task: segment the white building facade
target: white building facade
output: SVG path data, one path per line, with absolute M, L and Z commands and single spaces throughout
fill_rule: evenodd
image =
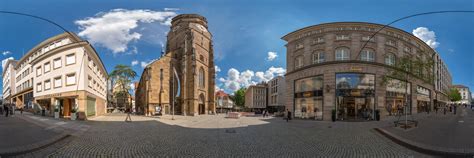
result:
M 79 37 L 71 33 L 63 33 L 45 40 L 33 48 L 24 56 L 19 60 L 14 69 L 15 75 L 15 84 L 10 85 L 10 89 L 15 87 L 11 100 L 18 107 L 22 107 L 31 108 L 33 104 L 37 105 L 40 109 L 45 109 L 47 115 L 53 115 L 54 110 L 57 109 L 61 117 L 69 118 L 73 109 L 77 110 L 79 119 L 85 119 L 89 116 L 96 116 L 105 113 L 106 105 L 106 86 L 107 72 L 94 48 L 86 41 L 81 40 Z

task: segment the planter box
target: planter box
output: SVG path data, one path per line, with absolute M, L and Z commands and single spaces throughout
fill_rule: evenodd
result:
M 59 112 L 54 112 L 54 118 L 58 119 L 59 117 Z
M 71 113 L 70 121 L 71 120 L 76 120 L 77 116 L 76 117 L 76 113 Z

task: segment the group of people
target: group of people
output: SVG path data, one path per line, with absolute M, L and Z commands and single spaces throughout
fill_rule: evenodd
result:
M 6 114 L 5 115 L 5 117 L 9 117 L 7 116 L 14 114 L 14 112 L 16 109 L 16 105 L 14 104 L 3 104 L 3 108 L 0 108 L 0 115 Z M 19 108 L 21 115 L 23 112 L 23 108 Z

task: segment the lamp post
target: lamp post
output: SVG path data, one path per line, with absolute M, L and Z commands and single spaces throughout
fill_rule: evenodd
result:
M 160 111 L 158 111 L 159 116 L 160 115 L 162 110 L 161 111 L 162 107 L 162 94 L 163 90 L 162 86 L 163 82 L 163 69 L 160 69 L 160 86 L 159 99 L 159 103 Z

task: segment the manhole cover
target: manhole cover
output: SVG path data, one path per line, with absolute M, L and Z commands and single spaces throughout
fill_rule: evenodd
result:
M 226 131 L 224 132 L 229 133 L 235 133 L 237 132 L 233 129 L 226 129 Z
M 462 123 L 465 121 L 461 120 L 457 122 Z

